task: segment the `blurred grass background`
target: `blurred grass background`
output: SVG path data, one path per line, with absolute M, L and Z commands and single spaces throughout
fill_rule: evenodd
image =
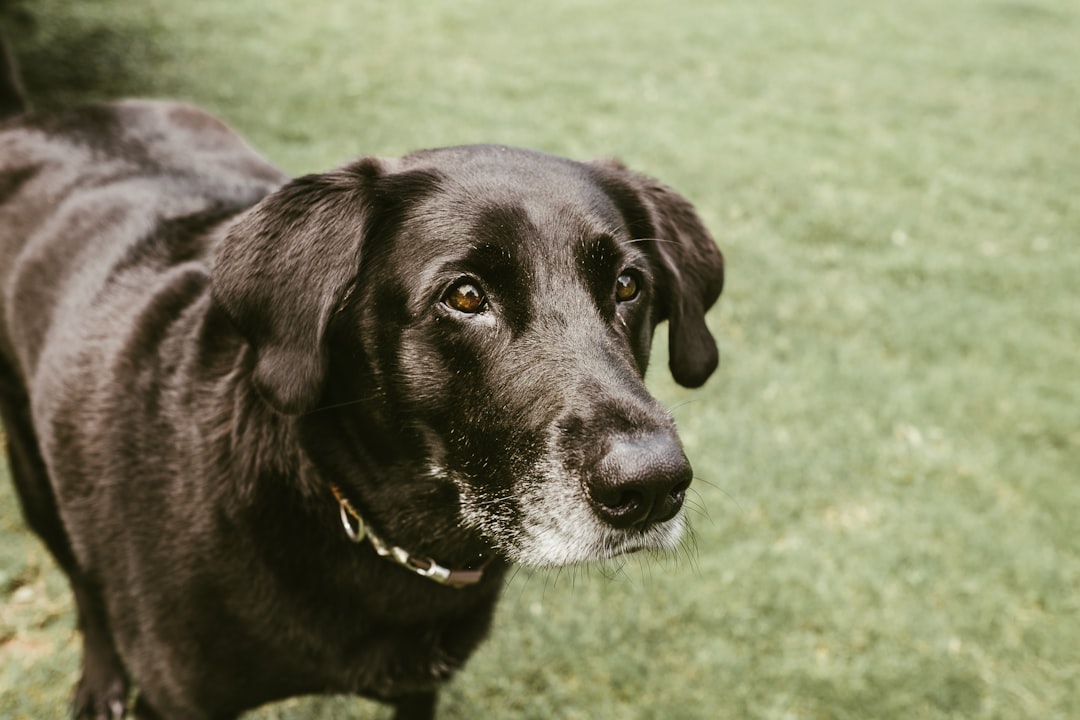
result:
M 674 410 L 696 471 L 693 552 L 676 557 L 552 573 L 518 572 L 507 588 L 492 638 L 442 696 L 444 718 L 1080 718 L 1080 368 L 1080 5 L 1071 0 L 916 0 L 891 4 L 846 0 L 553 0 L 544 4 L 469 0 L 393 3 L 370 0 L 142 0 L 3 0 L 0 16 L 22 59 L 30 92 L 40 109 L 127 95 L 182 97 L 217 111 L 277 163 L 294 173 L 325 169 L 360 154 L 396 155 L 415 148 L 477 141 L 517 144 L 580 158 L 614 155 L 676 187 L 695 202 L 728 258 L 728 289 L 709 319 L 722 346 L 723 366 L 703 391 L 682 391 L 667 377 L 661 338 L 649 384 Z M 0 718 L 63 718 L 78 665 L 78 645 L 66 584 L 20 519 L 9 481 L 0 477 Z M 249 720 L 317 720 L 386 717 L 385 709 L 358 699 L 293 700 L 252 713 Z

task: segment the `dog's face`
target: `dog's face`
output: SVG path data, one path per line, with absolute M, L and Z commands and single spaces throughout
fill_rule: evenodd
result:
M 703 318 L 722 286 L 723 260 L 687 202 L 675 193 L 613 163 L 588 164 L 502 147 L 468 147 L 418 153 L 399 161 L 365 161 L 337 173 L 297 180 L 236 225 L 218 255 L 214 274 L 215 296 L 255 349 L 254 381 L 265 399 L 283 412 L 332 418 L 358 467 L 340 469 L 365 510 L 392 538 L 407 535 L 438 550 L 439 539 L 466 531 L 511 560 L 537 566 L 566 564 L 677 544 L 683 528 L 682 502 L 692 474 L 667 412 L 649 395 L 642 382 L 656 323 L 671 319 L 671 371 L 684 385 L 701 385 L 717 364 L 716 349 Z

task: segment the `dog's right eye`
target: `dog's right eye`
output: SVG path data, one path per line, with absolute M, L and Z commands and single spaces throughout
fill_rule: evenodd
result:
M 474 314 L 482 311 L 486 306 L 487 302 L 485 296 L 478 286 L 470 281 L 466 280 L 458 283 L 451 287 L 444 296 L 442 302 L 452 309 L 465 314 Z

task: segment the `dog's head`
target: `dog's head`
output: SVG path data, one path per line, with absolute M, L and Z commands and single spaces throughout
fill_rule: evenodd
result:
M 718 355 L 704 316 L 723 288 L 723 258 L 689 203 L 675 192 L 614 162 L 583 163 L 506 147 L 478 146 L 419 152 L 399 160 L 364 160 L 332 173 L 299 178 L 262 202 L 234 225 L 216 253 L 212 279 L 215 298 L 252 348 L 252 382 L 263 399 L 279 411 L 319 425 L 308 452 L 395 542 L 445 553 L 463 532 L 518 563 L 558 565 L 677 544 L 683 527 L 682 504 L 692 473 L 669 415 L 647 392 L 642 382 L 656 323 L 670 320 L 670 369 L 679 384 L 698 387 L 715 370 Z

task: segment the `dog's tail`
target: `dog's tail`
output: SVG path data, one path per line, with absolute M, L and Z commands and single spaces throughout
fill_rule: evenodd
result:
M 0 120 L 27 112 L 30 108 L 25 97 L 15 56 L 5 38 L 0 34 Z

